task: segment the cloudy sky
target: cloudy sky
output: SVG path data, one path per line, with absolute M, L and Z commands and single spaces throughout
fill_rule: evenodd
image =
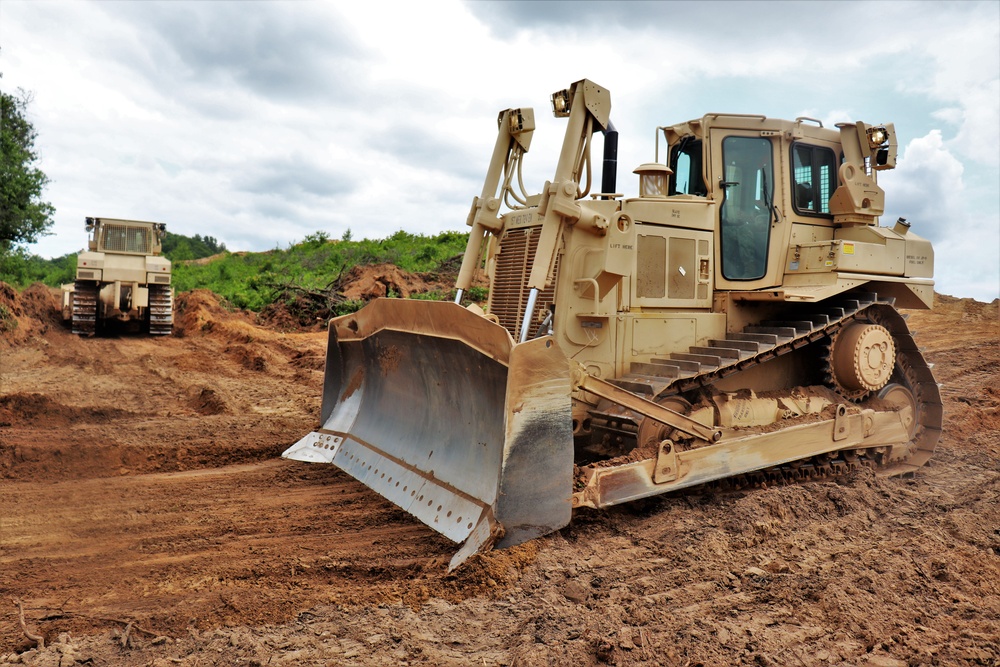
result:
M 895 122 L 900 141 L 899 167 L 879 180 L 887 192 L 886 225 L 902 215 L 935 244 L 937 291 L 990 301 L 1000 294 L 1000 1 L 983 2 L 525 2 L 117 1 L 4 0 L 0 5 L 0 84 L 7 93 L 23 87 L 35 96 L 28 114 L 36 129 L 42 168 L 51 180 L 45 196 L 56 208 L 54 232 L 28 249 L 47 258 L 74 252 L 85 244 L 84 216 L 124 217 L 166 222 L 172 232 L 215 236 L 232 250 L 283 248 L 318 230 L 338 238 L 349 228 L 356 238 L 464 229 L 471 198 L 479 192 L 495 135 L 496 113 L 508 107 L 534 106 L 538 128 L 525 166 L 528 189 L 538 189 L 552 174 L 563 127 L 548 111 L 549 93 L 586 77 L 612 90 L 612 120 L 620 133 L 618 190 L 635 194 L 633 167 L 653 158 L 654 128 L 719 111 L 821 119 L 827 125 L 842 121 Z

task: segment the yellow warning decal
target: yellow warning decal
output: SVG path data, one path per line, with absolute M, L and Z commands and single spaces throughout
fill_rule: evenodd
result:
M 855 254 L 855 247 L 854 243 L 849 242 L 845 242 L 842 247 L 843 254 L 847 255 L 851 255 Z

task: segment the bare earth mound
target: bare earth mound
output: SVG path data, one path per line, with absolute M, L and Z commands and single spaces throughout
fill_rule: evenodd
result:
M 580 512 L 568 528 L 523 546 L 475 558 L 453 575 L 445 571 L 454 546 L 337 469 L 283 461 L 279 452 L 317 425 L 326 337 L 323 331 L 288 333 L 289 321 L 260 326 L 249 315 L 229 311 L 208 291 L 179 294 L 174 338 L 127 335 L 79 340 L 59 323 L 57 293 L 37 285 L 19 293 L 0 283 L 0 605 L 0 664 L 54 665 L 598 665 L 1000 665 L 1000 337 L 998 305 L 940 296 L 935 312 L 912 312 L 909 322 L 943 386 L 945 432 L 932 463 L 910 479 L 883 479 L 865 471 L 840 480 L 717 495 L 668 496 L 603 512 Z M 381 289 L 399 292 L 407 277 L 383 273 L 359 288 L 359 298 Z

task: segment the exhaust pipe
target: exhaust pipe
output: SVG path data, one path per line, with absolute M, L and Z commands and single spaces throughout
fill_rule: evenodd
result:
M 601 192 L 607 194 L 615 193 L 616 189 L 617 162 L 618 146 L 618 133 L 612 122 L 609 120 L 606 128 L 601 128 L 604 138 L 604 143 Z

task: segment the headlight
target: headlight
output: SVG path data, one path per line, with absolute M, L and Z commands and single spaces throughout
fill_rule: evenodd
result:
M 567 89 L 566 89 L 553 93 L 551 99 L 553 112 L 556 117 L 564 117 L 570 115 L 570 91 Z
M 882 146 L 888 139 L 888 133 L 886 128 L 882 126 L 875 126 L 867 129 L 868 140 L 870 148 L 874 150 Z

